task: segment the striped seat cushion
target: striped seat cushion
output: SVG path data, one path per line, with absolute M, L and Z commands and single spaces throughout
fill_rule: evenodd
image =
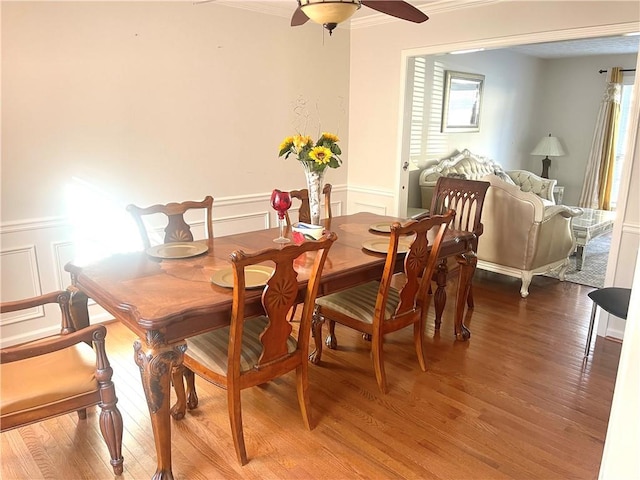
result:
M 372 324 L 377 296 L 380 284 L 377 280 L 319 298 L 315 302 L 322 307 L 326 307 L 349 316 Z M 387 299 L 385 314 L 385 318 L 389 318 L 394 314 L 399 302 L 399 293 L 395 288 L 391 287 Z
M 219 374 L 226 374 L 228 362 L 228 347 L 230 326 L 222 328 L 187 339 L 187 355 L 202 365 Z M 244 324 L 241 357 L 241 371 L 244 372 L 252 369 L 257 363 L 262 351 L 262 344 L 260 340 L 260 336 L 268 324 L 268 318 L 264 316 L 247 319 Z M 287 341 L 288 352 L 293 353 L 297 347 L 297 340 L 290 335 Z

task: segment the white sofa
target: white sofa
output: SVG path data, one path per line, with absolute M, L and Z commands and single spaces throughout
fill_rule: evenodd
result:
M 530 172 L 519 170 L 505 172 L 498 163 L 464 150 L 425 169 L 420 176 L 420 183 L 423 205 L 429 205 L 435 183 L 440 176 L 453 176 L 474 180 L 481 180 L 491 182 L 484 203 L 482 218 L 484 229 L 478 245 L 478 268 L 521 278 L 522 282 L 520 293 L 525 298 L 529 293 L 529 287 L 533 276 L 559 269 L 560 280 L 564 280 L 564 274 L 569 264 L 569 255 L 575 250 L 575 241 L 572 234 L 571 219 L 582 214 L 582 209 L 553 204 L 553 189 L 557 180 L 542 178 Z
M 465 148 L 450 157 L 441 160 L 436 164 L 427 167 L 420 173 L 419 180 L 422 208 L 429 209 L 431 204 L 432 193 L 439 176 L 455 176 L 472 180 L 478 180 L 486 175 L 494 174 L 506 182 L 518 186 L 523 192 L 533 192 L 544 200 L 545 205 L 552 205 L 556 203 L 554 198 L 553 191 L 557 183 L 556 179 L 546 179 L 524 170 L 518 170 L 504 171 L 500 164 L 488 158 L 474 154 Z

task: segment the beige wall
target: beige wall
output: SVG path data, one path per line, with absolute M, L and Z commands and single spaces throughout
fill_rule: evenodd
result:
M 568 205 L 578 205 L 591 146 L 591 142 L 599 109 L 607 80 L 607 75 L 597 73 L 601 69 L 609 69 L 615 66 L 620 66 L 626 69 L 635 68 L 637 55 L 629 55 L 583 56 L 566 59 L 553 59 L 544 61 L 544 73 L 541 90 L 545 94 L 539 98 L 539 107 L 536 112 L 536 137 L 541 137 L 550 132 L 559 137 L 566 149 L 566 155 L 552 160 L 550 177 L 558 179 L 558 185 L 564 186 L 564 203 Z M 541 167 L 540 157 L 529 156 L 529 164 L 525 168 L 537 172 Z M 536 144 L 532 142 L 531 149 Z
M 128 203 L 146 205 L 214 196 L 214 229 L 217 235 L 275 226 L 275 214 L 268 201 L 273 188 L 296 189 L 306 186 L 303 170 L 294 160 L 277 158 L 281 140 L 299 129 L 316 137 L 322 128 L 340 134 L 343 151 L 348 152 L 348 84 L 350 45 L 348 30 L 338 29 L 329 42 L 319 25 L 290 28 L 290 8 L 281 17 L 210 2 L 38 2 L 0 2 L 2 37 L 2 131 L 0 261 L 3 300 L 29 297 L 68 286 L 71 281 L 63 266 L 72 259 L 93 257 L 136 246 L 139 237 L 124 209 Z M 41 311 L 3 317 L 2 346 L 56 330 L 55 315 Z M 345 210 L 347 166 L 328 172 L 325 179 L 334 185 L 332 202 L 335 215 Z M 202 215 L 188 218 L 197 236 L 205 234 Z M 104 313 L 92 305 L 92 319 L 99 320 Z M 301 98 L 308 107 L 295 115 Z M 263 5 L 252 1 L 254 9 Z
M 216 199 L 302 187 L 305 178 L 300 167 L 277 157 L 279 141 L 294 131 L 294 106 L 299 95 L 309 104 L 308 134 L 318 135 L 318 111 L 323 128 L 340 133 L 347 151 L 349 35 L 341 31 L 328 41 L 322 39 L 320 28 L 290 28 L 288 19 L 210 3 L 196 5 L 192 2 L 2 2 L 2 174 L 3 222 L 67 215 L 62 188 L 75 175 L 123 203 L 146 204 L 213 195 Z M 344 186 L 347 168 L 330 172 L 326 180 Z
M 68 225 L 64 189 L 75 175 L 120 207 L 129 202 L 142 204 L 214 195 L 216 232 L 268 226 L 274 217 L 266 202 L 272 187 L 293 188 L 304 182 L 300 169 L 277 158 L 277 145 L 294 127 L 293 104 L 301 94 L 309 103 L 313 115 L 317 104 L 325 130 L 337 130 L 344 139 L 346 167 L 330 172 L 327 180 L 337 186 L 338 208 L 347 197 L 346 182 L 349 178 L 349 211 L 364 209 L 394 213 L 397 207 L 403 55 L 447 51 L 473 43 L 499 44 L 501 38 L 539 34 L 539 41 L 554 39 L 543 32 L 587 28 L 638 22 L 640 15 L 637 1 L 624 2 L 600 1 L 572 2 L 496 2 L 466 9 L 434 7 L 426 24 L 394 22 L 366 28 L 355 25 L 350 36 L 341 28 L 329 39 L 317 28 L 289 28 L 289 18 L 269 16 L 216 4 L 136 2 L 1 2 L 2 42 L 2 293 L 17 297 L 63 287 L 69 283 L 62 266 L 75 255 L 73 234 Z M 20 331 L 26 329 L 35 334 L 53 329 L 37 315 L 9 321 L 15 339 L 27 339 Z M 637 232 L 637 209 L 630 208 L 626 226 L 628 233 Z M 634 189 L 628 202 L 638 205 L 638 189 Z M 637 365 L 626 373 L 638 377 Z M 110 218 L 99 218 L 97 224 L 109 224 Z M 634 157 L 636 167 L 640 164 L 638 151 Z
M 638 21 L 640 10 L 636 1 L 613 2 L 609 1 L 570 1 L 536 2 L 517 1 L 488 3 L 477 7 L 461 9 L 441 9 L 434 12 L 424 9 L 431 18 L 424 24 L 413 24 L 406 22 L 391 22 L 371 27 L 353 28 L 351 41 L 350 150 L 349 187 L 359 187 L 349 195 L 349 210 L 363 209 L 374 197 L 387 199 L 386 210 L 396 213 L 398 202 L 396 195 L 400 182 L 399 173 L 401 145 L 401 129 L 398 125 L 402 117 L 403 83 L 403 56 L 451 51 L 472 46 L 504 46 L 505 38 L 537 37 L 537 42 L 553 39 L 553 30 L 574 31 L 576 36 L 586 33 L 579 30 L 628 23 L 630 31 Z
M 602 1 L 581 1 L 497 2 L 463 10 L 441 10 L 435 13 L 424 10 L 432 16 L 426 24 L 416 25 L 400 22 L 384 24 L 371 28 L 354 28 L 351 40 L 351 77 L 349 200 L 349 211 L 368 209 L 374 198 L 386 200 L 386 210 L 395 213 L 400 203 L 397 193 L 401 187 L 401 130 L 398 126 L 402 117 L 403 56 L 446 52 L 470 47 L 491 46 L 559 40 L 584 36 L 604 36 L 607 31 L 615 33 L 616 25 L 627 31 L 639 31 L 640 5 L 634 0 L 626 2 Z M 638 459 L 616 454 L 616 446 L 624 445 L 623 453 L 638 451 L 638 427 L 636 421 L 631 428 L 626 419 L 637 419 L 637 390 L 640 371 L 633 353 L 638 347 L 637 328 L 625 329 L 625 355 L 621 358 L 620 369 L 626 380 L 617 383 L 603 460 L 602 479 L 638 478 L 640 471 Z M 626 209 L 615 229 L 606 284 L 631 287 L 617 282 L 624 277 L 633 277 L 640 234 L 638 211 L 640 196 L 636 183 L 629 191 L 628 203 L 635 207 Z M 627 179 L 635 178 L 640 167 L 640 150 L 636 149 L 632 156 L 633 167 L 628 170 Z M 634 115 L 636 124 L 631 134 L 638 138 L 639 99 L 636 95 Z M 637 308 L 630 310 L 631 320 L 637 323 Z M 640 83 L 636 77 L 636 93 Z

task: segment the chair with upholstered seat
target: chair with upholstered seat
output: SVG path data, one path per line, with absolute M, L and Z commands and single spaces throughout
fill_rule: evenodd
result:
M 298 222 L 311 224 L 311 216 L 308 189 L 290 191 L 290 195 L 292 199 L 296 199 L 300 201 L 300 205 L 298 209 Z M 324 198 L 324 214 L 326 219 L 332 218 L 331 199 L 332 184 L 325 184 L 322 191 Z M 292 224 L 288 209 L 285 213 L 286 225 L 291 226 Z M 297 305 L 294 305 L 290 315 L 290 320 L 293 320 L 297 311 Z
M 116 475 L 120 475 L 123 470 L 123 458 L 121 452 L 123 429 L 121 414 L 118 409 L 111 368 L 105 350 L 106 328 L 102 325 L 87 326 L 76 330 L 70 310 L 70 291 L 58 291 L 36 297 L 0 304 L 0 312 L 4 314 L 43 308 L 49 304 L 58 304 L 61 311 L 61 334 L 1 349 L 0 354 L 2 381 L 0 385 L 0 432 L 24 426 L 53 417 L 77 411 L 80 419 L 86 420 L 88 408 L 98 404 L 101 408 L 99 419 L 100 428 L 111 457 L 111 464 Z
M 184 214 L 189 210 L 196 209 L 204 209 L 206 217 L 205 223 L 207 238 L 212 239 L 213 235 L 212 212 L 213 198 L 207 195 L 203 201 L 187 201 L 180 203 L 157 204 L 146 208 L 142 208 L 132 204 L 128 205 L 126 209 L 131 214 L 135 221 L 137 226 L 145 249 L 151 248 L 151 244 L 148 232 L 142 217 L 157 214 L 164 214 L 167 218 L 167 222 L 163 243 L 180 242 L 189 242 L 194 240 L 191 228 L 184 218 Z
M 588 294 L 593 302 L 592 312 L 591 313 L 584 356 L 586 358 L 589 354 L 597 309 L 599 307 L 610 314 L 622 319 L 626 320 L 628 312 L 630 300 L 631 289 L 627 288 L 613 287 L 607 287 L 594 290 Z
M 292 199 L 296 199 L 301 202 L 298 211 L 298 222 L 311 223 L 311 218 L 308 189 L 302 189 L 300 190 L 294 190 L 289 192 Z M 322 191 L 324 198 L 324 218 L 332 218 L 331 201 L 331 196 L 332 184 L 325 184 Z M 289 211 L 285 213 L 286 225 L 290 226 L 292 222 L 289 215 Z
M 306 241 L 298 245 L 292 244 L 255 253 L 233 252 L 230 258 L 234 276 L 232 312 L 230 326 L 186 339 L 188 347 L 184 357 L 184 366 L 211 383 L 227 390 L 228 410 L 235 449 L 238 460 L 242 465 L 248 463 L 243 433 L 241 407 L 241 390 L 265 383 L 295 369 L 298 401 L 306 427 L 312 429 L 308 381 L 308 350 L 312 315 L 322 270 L 329 249 L 337 237 L 335 233 L 328 232 L 319 241 Z M 275 267 L 262 292 L 261 300 L 264 314 L 256 316 L 255 303 L 259 302 L 257 294 L 246 291 L 246 271 L 250 266 L 265 263 Z M 302 257 L 308 281 L 304 293 L 304 304 L 297 335 L 292 335 L 292 327 L 287 318 L 288 313 L 301 294 L 295 265 L 299 265 Z M 182 418 L 187 407 L 196 408 L 197 402 L 186 402 L 181 375 L 176 371 L 173 378 L 177 401 L 172 410 L 175 418 Z
M 441 214 L 450 209 L 456 210 L 456 215 L 449 227 L 455 230 L 473 233 L 473 239 L 470 248 L 472 252 L 477 253 L 479 237 L 483 234 L 484 227 L 482 221 L 482 214 L 485 197 L 490 184 L 484 181 L 468 180 L 451 177 L 440 177 L 437 181 L 433 194 L 429 213 L 436 214 Z M 434 276 L 437 286 L 435 297 L 435 323 L 436 329 L 440 328 L 442 315 L 446 301 L 446 285 L 448 273 L 454 266 L 451 262 L 457 263 L 455 259 L 448 257 L 439 262 Z M 469 308 L 474 308 L 472 290 L 470 286 L 467 301 Z
M 151 244 L 148 232 L 143 217 L 161 214 L 165 216 L 167 220 L 163 242 L 164 244 L 176 242 L 192 242 L 194 238 L 189 225 L 185 220 L 185 213 L 191 210 L 205 210 L 205 226 L 207 238 L 210 242 L 214 237 L 212 218 L 213 197 L 207 195 L 203 201 L 195 201 L 173 202 L 166 204 L 158 204 L 142 208 L 130 203 L 126 208 L 136 222 L 144 249 L 150 248 Z M 190 405 L 196 405 L 198 400 L 196 395 L 193 372 L 186 368 L 178 369 L 184 376 L 187 383 L 188 401 Z M 172 412 L 175 418 L 178 413 Z
M 533 276 L 546 274 L 555 270 L 562 281 L 569 263 L 569 256 L 575 249 L 575 239 L 572 233 L 572 218 L 582 214 L 582 209 L 554 204 L 553 190 L 557 180 L 541 178 L 531 172 L 519 171 L 504 171 L 500 165 L 490 159 L 478 156 L 465 149 L 452 156 L 426 168 L 420 175 L 423 207 L 430 208 L 434 188 L 438 179 L 452 174 L 462 175 L 468 180 L 482 180 L 490 183 L 484 202 L 482 217 L 484 226 L 483 237 L 477 248 L 477 268 L 522 279 L 520 295 L 527 298 Z
M 417 220 L 410 221 L 403 225 L 397 222 L 392 224 L 387 254 L 381 281 L 374 281 L 321 297 L 316 300 L 317 309 L 316 314 L 323 320 L 329 321 L 329 335 L 325 341 L 329 348 L 337 349 L 335 326 L 336 322 L 371 336 L 371 348 L 376 379 L 380 390 L 386 394 L 387 388 L 383 356 L 383 342 L 386 334 L 413 325 L 414 341 L 420 367 L 423 371 L 427 370 L 423 342 L 425 320 L 430 302 L 429 286 L 440 250 L 443 237 L 448 225 L 454 219 L 455 211 L 451 210 L 444 215 L 434 215 Z M 396 287 L 394 274 L 397 268 L 399 259 L 398 249 L 399 241 L 409 235 L 415 236 L 404 258 L 403 265 L 403 285 Z

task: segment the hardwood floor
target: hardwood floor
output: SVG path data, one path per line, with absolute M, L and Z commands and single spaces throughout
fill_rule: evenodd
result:
M 584 364 L 582 358 L 591 303 L 586 294 L 593 288 L 535 276 L 528 299 L 520 298 L 518 280 L 478 270 L 474 282 L 475 308 L 467 323 L 473 334 L 468 343 L 454 342 L 452 321 L 453 287 L 448 289 L 450 297 L 440 333 L 434 333 L 432 306 L 426 332 L 428 372 L 419 370 L 410 328 L 389 336 L 384 346 L 389 390 L 386 396 L 378 392 L 367 343 L 357 333 L 337 326 L 338 351 L 324 349 L 322 366 L 309 366 L 315 430 L 306 431 L 298 407 L 293 373 L 264 387 L 242 392 L 244 427 L 249 463 L 243 467 L 238 466 L 232 443 L 224 391 L 197 379 L 200 406 L 181 421 L 173 422 L 173 472 L 177 479 L 250 478 L 303 478 L 540 479 L 597 478 L 606 430 L 621 344 L 599 337 L 594 352 Z M 95 408 L 83 422 L 74 413 L 2 434 L 1 479 L 113 479 L 107 449 L 100 435 Z M 133 354 L 133 334 L 117 322 L 108 325 L 107 345 L 124 422 L 123 454 L 125 458 L 123 480 L 150 478 L 155 470 L 155 454 L 148 412 Z

